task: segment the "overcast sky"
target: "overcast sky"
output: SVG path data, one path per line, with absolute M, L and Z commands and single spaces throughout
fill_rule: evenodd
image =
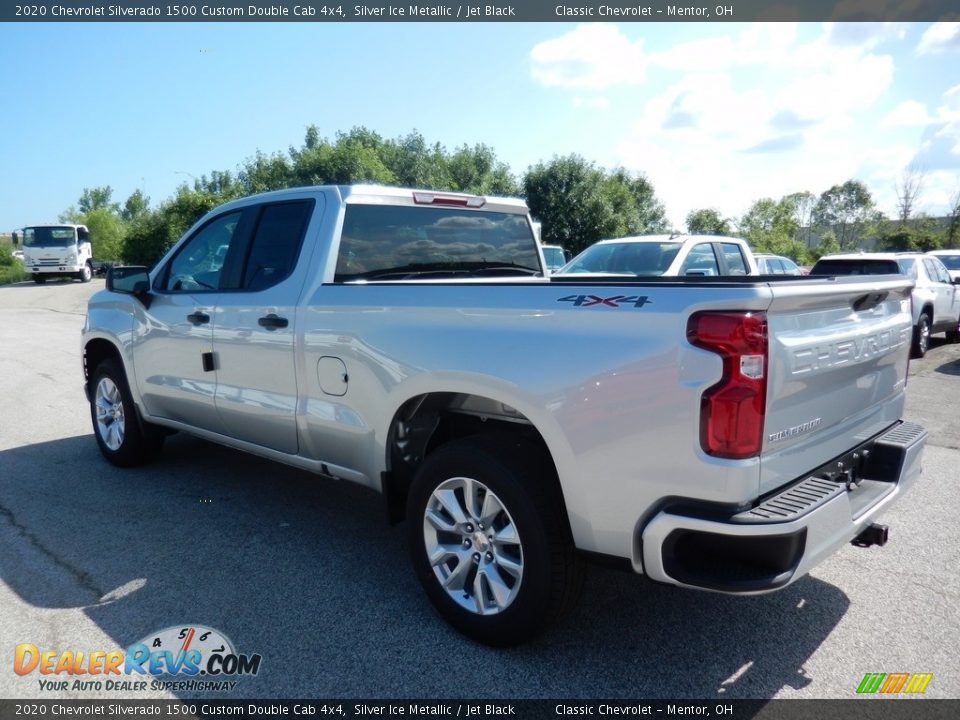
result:
M 852 177 L 865 181 L 883 211 L 894 214 L 894 183 L 911 162 L 927 172 L 920 210 L 940 215 L 960 186 L 960 24 L 637 23 L 618 24 L 274 23 L 135 24 L 118 23 L 0 24 L 0 86 L 5 106 L 0 114 L 0 232 L 55 219 L 88 187 L 111 185 L 119 202 L 141 187 L 156 205 L 184 182 L 212 170 L 231 170 L 256 152 L 283 152 L 302 143 L 306 127 L 314 123 L 325 137 L 361 124 L 391 139 L 415 130 L 452 151 L 461 144 L 487 143 L 519 175 L 535 162 L 574 152 L 607 168 L 620 165 L 647 174 L 677 228 L 691 208 L 712 207 L 735 219 L 757 199 L 806 190 L 817 194 Z

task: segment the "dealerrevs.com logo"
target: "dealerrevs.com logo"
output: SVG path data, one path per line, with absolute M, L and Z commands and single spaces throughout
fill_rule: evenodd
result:
M 262 659 L 261 654 L 238 654 L 229 638 L 217 630 L 199 625 L 171 626 L 148 636 L 124 650 L 102 651 L 42 649 L 31 643 L 17 644 L 14 656 L 14 672 L 21 676 L 38 675 L 39 689 L 53 691 L 62 690 L 81 691 L 88 690 L 125 692 L 151 690 L 184 691 L 233 691 L 241 677 L 258 675 Z

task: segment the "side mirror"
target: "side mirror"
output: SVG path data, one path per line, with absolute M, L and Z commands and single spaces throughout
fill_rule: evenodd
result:
M 151 299 L 150 292 L 150 282 L 147 268 L 142 266 L 114 266 L 108 270 L 106 280 L 106 289 L 115 292 L 132 295 L 138 299 L 145 307 L 149 307 Z

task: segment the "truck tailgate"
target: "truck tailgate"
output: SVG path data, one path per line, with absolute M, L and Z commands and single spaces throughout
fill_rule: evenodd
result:
M 770 283 L 773 299 L 767 313 L 769 337 L 768 383 L 761 464 L 760 491 L 761 496 L 817 468 L 898 421 L 902 417 L 912 326 L 910 298 L 911 280 L 900 276 L 873 276 L 867 281 L 857 278 L 840 278 L 815 285 L 800 283 Z

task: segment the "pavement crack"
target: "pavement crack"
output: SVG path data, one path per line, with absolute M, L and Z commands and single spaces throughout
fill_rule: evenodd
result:
M 13 512 L 0 504 L 0 517 L 4 517 L 9 524 L 29 545 L 59 568 L 66 572 L 81 588 L 92 594 L 95 599 L 95 603 L 99 603 L 100 599 L 104 597 L 105 593 L 95 583 L 90 574 L 76 567 L 66 560 L 58 556 L 54 551 L 49 548 L 33 533 L 24 525 L 19 522 Z

